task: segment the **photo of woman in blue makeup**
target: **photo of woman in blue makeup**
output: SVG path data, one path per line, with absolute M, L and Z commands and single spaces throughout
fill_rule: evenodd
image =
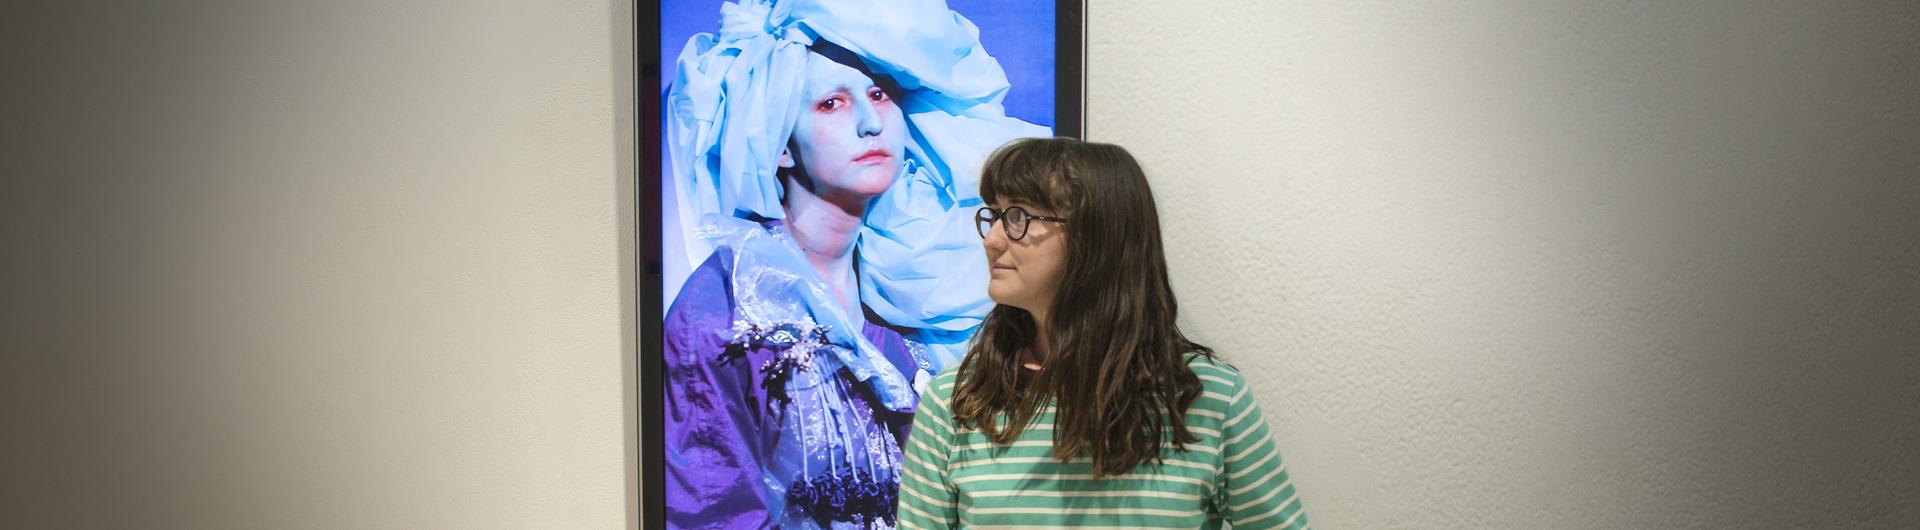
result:
M 901 450 L 918 402 L 917 388 L 958 359 L 991 304 L 985 293 L 987 269 L 971 219 L 977 207 L 979 166 L 993 149 L 1016 138 L 1052 136 L 1050 127 L 1010 116 L 1002 102 L 1013 88 L 999 61 L 982 46 L 981 29 L 941 0 L 746 0 L 718 5 L 718 30 L 696 34 L 679 47 L 671 83 L 665 90 L 669 202 L 685 237 L 665 251 L 683 254 L 691 268 L 669 298 L 664 322 L 666 523 L 673 528 L 893 528 Z

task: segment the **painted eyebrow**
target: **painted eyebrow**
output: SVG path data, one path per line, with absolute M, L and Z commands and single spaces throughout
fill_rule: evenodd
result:
M 855 94 L 865 95 L 869 89 L 881 88 L 876 84 L 869 84 L 866 88 L 857 90 L 846 84 L 835 84 L 831 89 L 818 96 L 813 98 L 815 102 L 823 101 L 835 95 L 844 94 L 851 96 Z
M 815 106 L 837 96 L 844 95 L 851 96 L 852 92 L 848 91 L 844 87 L 840 87 L 825 92 L 810 99 Z

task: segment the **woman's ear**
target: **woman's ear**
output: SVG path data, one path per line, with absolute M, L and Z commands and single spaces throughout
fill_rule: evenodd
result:
M 790 148 L 783 148 L 778 159 L 778 167 L 790 169 L 794 167 L 795 165 Z

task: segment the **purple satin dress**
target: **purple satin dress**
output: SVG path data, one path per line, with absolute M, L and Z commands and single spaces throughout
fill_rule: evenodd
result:
M 667 313 L 664 324 L 666 487 L 667 523 L 670 528 L 708 529 L 763 528 L 892 528 L 902 444 L 912 424 L 911 410 L 892 410 L 880 405 L 869 385 L 854 378 L 825 348 L 862 349 L 837 343 L 810 321 L 756 321 L 743 315 L 741 304 L 780 301 L 738 300 L 733 290 L 732 249 L 723 246 L 692 273 Z M 860 333 L 892 368 L 911 377 L 922 364 L 924 348 L 868 316 Z

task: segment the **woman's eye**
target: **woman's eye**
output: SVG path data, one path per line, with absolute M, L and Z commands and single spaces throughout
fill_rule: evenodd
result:
M 817 106 L 818 109 L 822 111 L 832 111 L 845 105 L 845 102 L 839 97 L 834 97 L 822 101 Z
M 881 89 L 877 88 L 874 88 L 869 91 L 869 97 L 871 101 L 880 102 L 888 100 L 887 94 Z

